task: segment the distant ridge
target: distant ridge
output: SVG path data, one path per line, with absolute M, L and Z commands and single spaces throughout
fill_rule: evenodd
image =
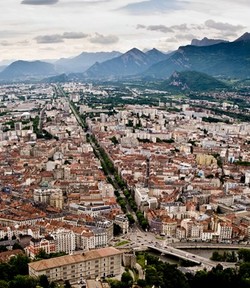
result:
M 0 67 L 0 81 L 11 82 L 16 81 L 49 79 L 47 81 L 57 81 L 61 82 L 66 81 L 99 80 L 113 80 L 125 78 L 134 78 L 147 80 L 154 79 L 165 79 L 169 77 L 176 71 L 195 71 L 205 73 L 211 76 L 222 77 L 232 77 L 240 79 L 250 78 L 250 33 L 246 32 L 234 41 L 230 42 L 218 39 L 209 39 L 205 36 L 202 40 L 192 39 L 192 45 L 182 46 L 177 50 L 167 54 L 160 51 L 154 48 L 148 51 L 144 52 L 136 48 L 130 50 L 123 54 L 117 51 L 107 52 L 98 52 L 94 53 L 88 52 L 83 52 L 78 56 L 71 58 L 60 59 L 56 61 L 46 60 L 54 63 L 49 63 L 45 61 L 27 61 L 19 60 L 12 63 L 6 67 Z
M 238 41 L 221 43 L 208 46 L 194 46 L 190 45 L 181 47 L 168 59 L 152 65 L 148 70 L 144 72 L 142 76 L 154 78 L 167 78 L 171 76 L 174 71 L 184 71 L 186 70 L 202 72 L 211 76 L 234 77 L 242 79 L 250 77 L 250 41 L 248 38 L 249 33 L 245 34 L 241 37 L 236 40 Z
M 94 78 L 100 77 L 109 78 L 125 77 L 128 76 L 135 75 L 144 71 L 150 67 L 153 64 L 168 58 L 168 56 L 156 49 L 149 50 L 145 53 L 140 50 L 136 48 L 133 48 L 120 56 L 104 62 L 102 63 L 97 63 L 88 69 L 84 75 L 87 77 Z
M 246 32 L 244 34 L 234 41 L 234 42 L 245 41 L 250 41 L 250 33 Z
M 55 75 L 57 74 L 54 68 L 54 65 L 46 62 L 40 61 L 27 61 L 19 60 L 12 63 L 3 70 L 0 74 L 0 79 L 7 80 L 25 80 L 32 77 L 33 78 L 37 78 L 39 79 L 45 76 L 50 76 Z
M 216 44 L 229 42 L 229 41 L 218 39 L 209 39 L 206 37 L 205 36 L 202 40 L 194 39 L 191 41 L 191 45 L 196 46 L 207 46 L 214 45 Z
M 64 58 L 60 59 L 55 62 L 55 67 L 58 72 L 70 73 L 75 72 L 73 73 L 83 72 L 87 70 L 90 67 L 97 62 L 103 62 L 119 56 L 123 53 L 121 53 L 117 51 L 113 51 L 111 52 L 83 52 L 79 55 L 75 57 L 71 58 Z

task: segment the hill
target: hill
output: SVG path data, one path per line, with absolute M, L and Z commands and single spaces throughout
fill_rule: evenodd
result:
M 54 68 L 54 65 L 52 64 L 40 61 L 30 61 L 32 62 L 27 61 L 19 60 L 12 63 L 3 70 L 0 74 L 0 80 L 8 81 L 27 80 L 31 78 L 34 78 L 39 79 L 48 76 L 56 75 L 57 74 Z
M 204 73 L 193 71 L 185 71 L 181 72 L 174 72 L 169 79 L 165 81 L 160 85 L 160 89 L 166 90 L 177 91 L 205 91 L 210 90 L 208 91 L 228 88 L 228 86 L 224 83 L 216 79 L 215 78 Z

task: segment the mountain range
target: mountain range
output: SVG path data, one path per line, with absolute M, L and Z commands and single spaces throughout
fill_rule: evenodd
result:
M 45 81 L 51 81 L 75 79 L 112 80 L 128 78 L 167 79 L 175 72 L 188 71 L 195 71 L 205 73 L 211 76 L 222 77 L 233 77 L 243 79 L 250 77 L 250 33 L 247 32 L 234 41 L 230 42 L 218 39 L 209 39 L 205 37 L 201 40 L 194 39 L 191 43 L 193 45 L 182 46 L 177 50 L 170 53 L 164 53 L 156 49 L 143 52 L 135 47 L 123 54 L 117 51 L 109 52 L 98 52 L 96 53 L 84 52 L 75 57 L 56 60 L 52 63 L 48 63 L 43 61 L 28 61 L 18 60 L 3 68 L 0 74 L 0 81 L 7 81 L 40 80 L 44 78 L 50 78 Z
M 120 78 L 129 76 L 136 75 L 148 69 L 152 65 L 168 58 L 168 56 L 156 49 L 149 50 L 145 53 L 136 48 L 133 48 L 127 52 L 117 57 L 102 63 L 96 63 L 85 72 L 84 76 L 88 78 Z
M 88 52 L 83 52 L 79 55 L 75 57 L 69 58 L 62 58 L 56 61 L 54 64 L 57 71 L 63 73 L 77 73 L 86 71 L 89 68 L 97 62 L 99 62 L 100 63 L 122 55 L 123 54 L 117 51 L 113 51 L 111 52 L 98 52 L 94 53 Z
M 181 47 L 168 59 L 151 66 L 148 70 L 144 72 L 144 76 L 155 78 L 167 78 L 171 76 L 174 71 L 182 71 L 189 70 L 202 72 L 212 76 L 244 78 L 250 77 L 250 37 L 243 40 L 238 40 L 233 42 L 223 43 L 207 46 L 194 46 L 190 45 Z

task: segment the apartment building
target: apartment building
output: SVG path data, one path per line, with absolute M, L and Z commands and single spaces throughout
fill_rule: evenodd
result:
M 26 253 L 29 257 L 33 259 L 41 250 L 44 250 L 46 254 L 55 253 L 56 251 L 56 247 L 54 238 L 50 236 L 46 236 L 46 237 L 42 239 L 38 239 L 32 238 L 30 241 L 30 245 L 26 247 Z
M 72 255 L 68 255 L 44 260 L 29 263 L 29 275 L 34 277 L 38 277 L 42 275 L 46 275 L 49 281 L 57 281 L 61 280 L 63 281 L 68 280 L 72 283 L 76 283 L 84 279 L 93 279 L 98 278 L 105 277 L 109 275 L 119 275 L 121 272 L 122 255 L 123 253 L 117 249 L 112 247 L 103 248 L 89 251 L 84 253 Z

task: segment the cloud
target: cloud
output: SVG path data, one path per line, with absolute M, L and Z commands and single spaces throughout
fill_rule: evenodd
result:
M 26 46 L 30 44 L 31 43 L 27 40 L 25 40 L 17 42 L 18 45 L 22 46 Z
M 62 34 L 45 35 L 41 35 L 34 38 L 39 44 L 48 44 L 59 43 L 64 42 L 64 39 L 82 39 L 87 37 L 90 35 L 80 32 L 65 32 Z
M 188 34 L 184 33 L 186 34 L 178 34 L 174 37 L 176 37 L 176 39 L 181 40 L 191 40 L 195 38 L 196 36 L 195 35 L 190 33 Z
M 53 34 L 55 35 L 48 35 L 38 36 L 34 38 L 37 42 L 37 43 L 42 44 L 44 44 L 59 43 L 63 42 L 63 40 L 62 36 L 58 34 Z
M 145 29 L 151 31 L 158 31 L 164 33 L 172 32 L 174 31 L 170 28 L 164 25 L 151 25 L 147 26 L 139 24 L 137 25 L 137 29 Z
M 147 26 L 140 24 L 139 24 L 135 27 L 138 29 L 145 29 L 151 31 L 156 31 L 164 33 L 172 33 L 178 31 L 184 32 L 185 31 L 189 31 L 190 29 L 186 23 L 183 24 L 170 26 L 169 27 L 164 25 L 151 25 Z
M 206 21 L 205 24 L 206 27 L 211 28 L 222 31 L 229 31 L 234 32 L 239 31 L 245 28 L 244 26 L 240 25 L 234 25 L 227 23 L 220 22 L 216 22 L 213 20 L 210 19 Z
M 88 37 L 88 34 L 87 34 L 80 32 L 64 32 L 62 36 L 60 36 L 64 39 L 80 39 Z
M 55 4 L 59 2 L 59 0 L 24 0 L 20 3 L 22 4 L 29 5 L 51 5 Z
M 135 14 L 140 14 L 151 13 L 149 14 L 156 13 L 164 13 L 169 11 L 183 9 L 181 8 L 187 4 L 188 3 L 184 1 L 172 0 L 146 0 L 136 3 L 132 3 L 120 8 L 120 10 L 124 10 L 130 13 Z
M 9 46 L 13 45 L 13 44 L 5 40 L 4 40 L 0 42 L 0 45 L 3 46 Z
M 117 43 L 119 40 L 119 38 L 117 36 L 113 35 L 107 35 L 107 36 L 97 33 L 96 32 L 95 36 L 93 36 L 90 40 L 91 43 L 105 44 L 105 45 Z
M 174 30 L 185 32 L 183 31 L 189 31 L 190 29 L 186 23 L 183 24 L 170 26 L 171 29 Z

